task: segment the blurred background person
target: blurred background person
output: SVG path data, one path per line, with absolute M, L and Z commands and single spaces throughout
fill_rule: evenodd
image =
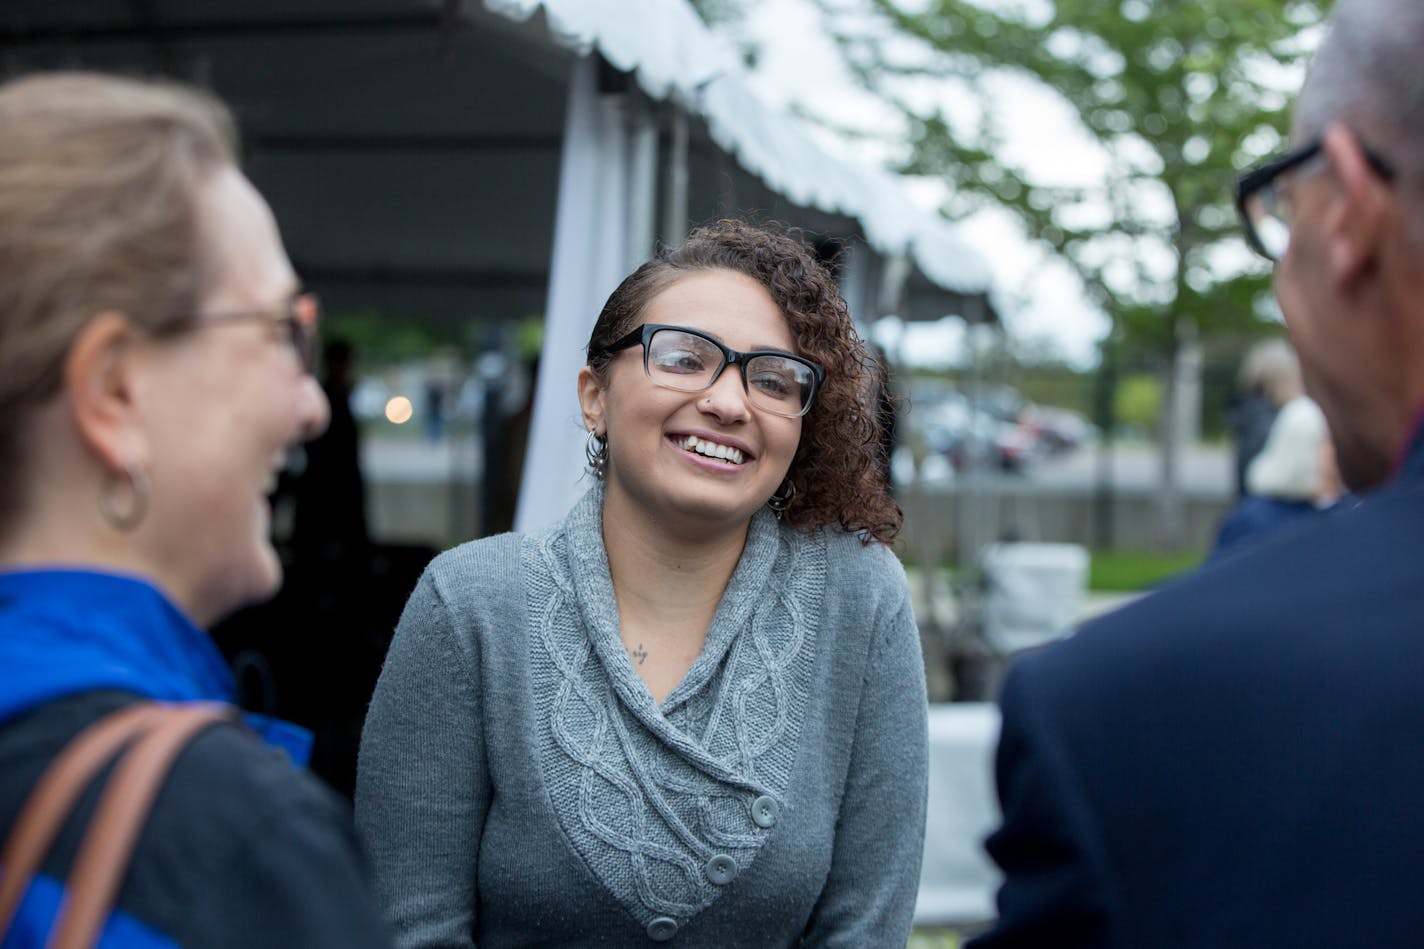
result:
M 361 469 L 359 428 L 350 406 L 355 354 L 349 341 L 335 337 L 324 344 L 322 362 L 322 389 L 330 408 L 330 421 L 325 431 L 305 444 L 306 463 L 296 484 L 292 542 L 294 557 L 303 569 L 321 574 L 357 575 L 366 568 L 369 552 L 364 483 Z
M 1303 393 L 1299 363 L 1294 352 L 1285 340 L 1273 339 L 1256 343 L 1246 354 L 1239 373 L 1233 402 L 1228 411 L 1227 423 L 1232 435 L 1235 466 L 1236 496 L 1241 497 L 1248 493 L 1247 472 L 1251 463 L 1264 446 L 1277 412 L 1288 402 Z
M 893 494 L 894 488 L 893 462 L 897 441 L 900 400 L 895 393 L 891 365 L 886 351 L 882 347 L 872 344 L 868 347 L 875 362 L 872 385 L 873 408 L 879 422 L 879 443 L 877 447 L 877 460 L 886 483 Z
M 1262 448 L 1252 461 L 1247 471 L 1247 492 L 1226 515 L 1217 535 L 1213 556 L 1256 540 L 1282 526 L 1331 507 L 1340 499 L 1342 489 L 1334 463 L 1334 453 L 1324 415 L 1314 401 L 1303 395 L 1288 401 L 1277 414 Z
M 485 454 L 494 459 L 487 468 L 495 483 L 491 485 L 493 501 L 484 519 L 484 533 L 488 535 L 512 530 L 521 487 L 532 420 L 540 359 L 536 353 L 523 364 L 524 381 L 523 395 L 516 410 L 507 415 L 500 415 L 490 428 L 498 427 L 496 438 L 498 452 Z
M 310 372 L 317 317 L 314 299 L 300 292 L 270 210 L 236 166 L 232 118 L 216 99 L 178 86 L 86 74 L 51 74 L 19 79 L 0 87 L 0 477 L 0 834 L 8 835 L 20 805 L 53 756 L 83 727 L 138 700 L 231 702 L 233 679 L 203 628 L 244 604 L 273 595 L 283 577 L 269 538 L 269 495 L 289 446 L 323 430 L 329 410 Z M 383 945 L 346 810 L 330 792 L 292 765 L 305 743 L 285 723 L 253 718 L 207 729 L 180 754 L 142 834 L 107 925 L 180 947 Z M 25 897 L 10 936 L 23 945 L 39 945 L 63 896 L 68 862 L 93 808 L 92 794 L 67 824 Z

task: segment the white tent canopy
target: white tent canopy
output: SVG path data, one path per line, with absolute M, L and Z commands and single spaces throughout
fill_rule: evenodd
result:
M 973 294 L 986 293 L 992 281 L 985 261 L 946 223 L 913 206 L 895 176 L 881 170 L 836 160 L 753 95 L 735 55 L 707 31 L 691 7 L 681 0 L 484 0 L 486 8 L 520 21 L 542 10 L 552 39 L 581 54 L 597 51 L 614 66 L 633 75 L 644 92 L 654 99 L 670 99 L 704 119 L 713 141 L 744 168 L 794 204 L 855 218 L 871 247 L 885 255 L 907 254 L 932 282 L 944 289 Z

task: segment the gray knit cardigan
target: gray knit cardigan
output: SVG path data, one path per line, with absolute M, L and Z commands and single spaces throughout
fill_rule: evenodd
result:
M 356 817 L 373 861 L 379 897 L 400 946 L 558 946 L 671 944 L 677 946 L 904 946 L 909 933 L 921 862 L 926 798 L 926 708 L 922 658 L 903 571 L 889 550 L 838 530 L 807 533 L 782 526 L 765 510 L 754 517 L 743 553 L 692 668 L 664 702 L 655 704 L 623 646 L 601 532 L 602 487 L 596 487 L 552 530 L 468 542 L 433 561 L 406 605 L 361 736 Z

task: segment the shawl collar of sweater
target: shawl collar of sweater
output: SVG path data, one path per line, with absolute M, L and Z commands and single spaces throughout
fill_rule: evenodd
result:
M 667 722 L 663 715 L 670 713 L 704 688 L 722 662 L 738 631 L 745 626 L 756 604 L 756 596 L 766 591 L 779 549 L 779 524 L 769 510 L 760 510 L 752 519 L 744 549 L 711 623 L 703 649 L 683 679 L 666 698 L 660 711 L 646 686 L 634 668 L 621 639 L 618 614 L 602 532 L 603 485 L 599 484 L 574 507 L 565 522 L 570 568 L 583 619 L 595 652 L 623 702 L 651 727 Z

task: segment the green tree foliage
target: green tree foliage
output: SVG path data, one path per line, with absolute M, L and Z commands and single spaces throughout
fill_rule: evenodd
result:
M 709 27 L 717 27 L 728 23 L 740 24 L 745 15 L 745 10 L 740 0 L 690 0 L 692 7 Z
M 754 69 L 762 53 L 760 44 L 746 33 L 747 0 L 689 0 L 692 8 L 709 28 L 719 32 L 734 44 L 745 66 Z
M 1311 0 L 819 0 L 857 77 L 904 112 L 912 140 L 904 172 L 943 177 L 951 187 L 945 213 L 959 219 L 990 204 L 1014 212 L 1030 237 L 1057 252 L 1076 271 L 1091 298 L 1108 313 L 1119 341 L 1171 353 L 1188 324 L 1206 337 L 1221 329 L 1249 330 L 1265 322 L 1266 270 L 1247 262 L 1231 201 L 1235 174 L 1283 145 L 1294 78 L 1288 68 L 1302 57 L 1325 4 Z M 1104 154 L 1108 171 L 1100 186 L 1074 187 L 1046 183 L 1006 159 L 1003 149 L 1007 124 L 1023 117 L 998 113 L 990 89 L 1007 74 L 1029 78 L 1057 92 Z M 949 116 L 908 91 L 927 76 L 963 89 L 978 107 L 973 117 Z M 868 4 L 880 25 L 867 30 L 862 11 Z
M 1115 413 L 1118 420 L 1139 433 L 1153 434 L 1160 416 L 1162 403 L 1162 388 L 1159 379 L 1155 375 L 1138 373 L 1122 379 L 1115 392 Z
M 366 369 L 425 357 L 438 348 L 458 342 L 450 329 L 442 327 L 445 332 L 436 332 L 429 324 L 411 320 L 394 320 L 373 311 L 332 312 L 324 316 L 322 332 L 326 339 L 340 338 L 351 344 L 359 366 Z
M 1249 262 L 1231 203 L 1237 173 L 1282 146 L 1298 70 L 1324 16 L 1325 0 L 817 0 L 836 30 L 847 61 L 861 81 L 903 112 L 911 139 L 903 172 L 941 176 L 950 187 L 945 213 L 957 219 L 990 205 L 1014 213 L 1030 237 L 1051 249 L 1077 273 L 1088 295 L 1110 318 L 1112 329 L 1103 346 L 1102 406 L 1110 429 L 1112 381 L 1122 367 L 1150 353 L 1161 377 L 1159 541 L 1166 550 L 1179 547 L 1185 532 L 1178 483 L 1179 426 L 1178 354 L 1185 341 L 1260 331 L 1269 325 L 1265 267 Z M 1103 155 L 1106 171 L 1099 182 L 1065 184 L 1042 173 L 1053 154 L 1015 163 L 1004 149 L 1007 127 L 1023 115 L 1003 114 L 994 92 L 1010 79 L 1027 80 L 1055 93 Z M 960 100 L 976 107 L 946 115 L 943 96 L 925 99 L 926 78 L 963 92 Z

